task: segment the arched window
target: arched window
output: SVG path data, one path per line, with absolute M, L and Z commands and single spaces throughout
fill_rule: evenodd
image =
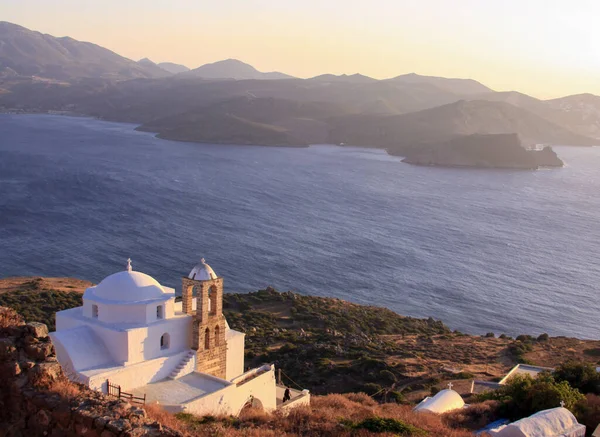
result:
M 98 305 L 94 304 L 93 304 L 92 307 L 92 317 L 94 318 L 98 318 L 98 312 L 99 314 Z
M 205 348 L 206 350 L 210 349 L 210 332 L 209 328 L 206 328 L 205 333 Z
M 160 305 L 156 307 L 156 315 L 157 319 L 163 319 L 163 307 L 164 306 Z
M 214 285 L 210 287 L 208 296 L 209 298 L 209 313 L 212 315 L 216 314 L 217 308 L 217 289 Z
M 219 338 L 220 330 L 219 326 L 216 326 L 214 331 L 215 339 L 214 344 L 215 342 L 215 346 L 219 346 L 219 342 L 220 340 Z
M 164 350 L 169 349 L 170 345 L 170 336 L 168 333 L 164 333 L 161 337 L 160 340 L 160 344 L 161 350 Z

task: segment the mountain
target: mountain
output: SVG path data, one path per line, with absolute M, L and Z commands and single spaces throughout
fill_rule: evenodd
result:
M 290 79 L 292 76 L 277 72 L 272 72 L 264 73 L 259 71 L 250 65 L 235 59 L 234 58 L 203 65 L 195 69 L 189 71 L 183 74 L 187 77 L 196 77 L 206 79 L 227 79 L 240 80 L 257 79 L 261 80 Z
M 397 83 L 410 84 L 428 84 L 433 85 L 445 91 L 451 92 L 463 96 L 492 92 L 492 90 L 479 82 L 472 79 L 466 79 L 448 78 L 429 76 L 424 76 L 413 73 L 402 75 L 387 80 Z
M 177 74 L 186 72 L 191 70 L 189 68 L 183 65 L 169 62 L 163 62 L 158 64 L 158 66 L 164 70 L 169 72 L 173 74 Z
M 524 109 L 502 102 L 480 101 L 461 101 L 413 113 L 389 116 L 383 115 L 353 115 L 339 118 L 332 122 L 332 127 L 329 140 L 335 143 L 342 143 L 360 146 L 386 147 L 390 153 L 400 155 L 413 148 L 424 146 L 444 144 L 456 137 L 478 134 L 505 134 L 516 133 L 526 146 L 542 143 L 547 144 L 578 145 L 591 146 L 600 142 L 572 132 Z
M 354 83 L 370 83 L 375 82 L 378 80 L 361 74 L 355 73 L 357 74 L 349 75 L 344 74 L 340 75 L 326 74 L 321 75 L 308 79 L 312 81 L 331 82 L 339 81 L 343 82 Z
M 63 37 L 59 38 L 29 30 L 21 26 L 6 22 L 0 22 L 0 76 L 11 71 L 20 76 L 35 76 L 59 80 L 65 80 L 84 77 L 107 78 L 119 80 L 137 78 L 151 78 L 168 76 L 170 74 L 155 66 L 149 66 L 137 63 L 100 46 L 86 42 L 81 42 L 69 37 Z

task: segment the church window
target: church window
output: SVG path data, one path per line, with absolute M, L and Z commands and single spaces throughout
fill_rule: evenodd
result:
M 163 319 L 163 307 L 162 305 L 158 305 L 156 309 L 156 313 L 157 319 Z
M 210 332 L 209 328 L 206 328 L 205 333 L 205 348 L 206 350 L 210 349 Z
M 164 333 L 161 337 L 160 340 L 160 344 L 161 350 L 169 349 L 170 345 L 170 336 L 168 333 Z
M 216 314 L 217 306 L 217 289 L 214 285 L 210 287 L 209 292 L 209 313 L 212 315 Z
M 215 329 L 215 346 L 218 346 L 219 344 L 219 338 L 220 330 L 219 326 L 216 326 Z
M 98 305 L 93 304 L 92 307 L 92 317 L 94 318 L 98 318 Z

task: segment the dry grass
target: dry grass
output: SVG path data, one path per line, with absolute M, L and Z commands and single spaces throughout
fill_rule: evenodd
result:
M 498 412 L 499 402 L 495 401 L 486 401 L 482 403 L 472 405 L 468 408 L 452 411 L 442 416 L 442 421 L 449 426 L 453 428 L 466 428 L 472 430 L 477 430 L 482 428 L 488 424 L 497 420 L 500 418 Z
M 359 427 L 365 420 L 374 418 L 393 419 L 394 423 L 405 424 L 410 430 L 411 426 L 418 428 L 414 433 L 407 433 L 399 435 L 422 435 L 441 437 L 471 437 L 472 433 L 467 430 L 450 428 L 441 416 L 429 414 L 414 414 L 409 406 L 394 404 L 378 404 L 365 394 L 354 393 L 345 395 L 314 396 L 310 407 L 300 407 L 293 409 L 286 415 L 277 412 L 270 414 L 254 409 L 245 410 L 239 418 L 227 417 L 198 417 L 187 414 L 171 415 L 153 404 L 146 407 L 148 416 L 164 425 L 179 431 L 185 436 L 206 435 L 216 435 L 226 437 L 293 437 L 297 436 L 308 437 L 366 436 L 374 435 L 385 436 L 398 435 L 390 432 L 375 433 Z
M 82 394 L 82 387 L 79 385 L 70 381 L 66 377 L 62 376 L 58 379 L 53 381 L 48 384 L 48 390 L 49 392 L 57 394 L 63 398 L 68 400 L 72 400 Z
M 4 307 L 0 307 L 0 329 L 3 329 L 11 327 L 20 326 L 25 323 L 23 317 L 17 313 L 17 312 L 10 308 Z

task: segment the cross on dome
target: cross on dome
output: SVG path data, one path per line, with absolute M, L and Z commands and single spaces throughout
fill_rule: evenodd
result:
M 564 408 L 565 406 L 565 402 L 562 400 L 561 399 L 560 406 Z
M 126 271 L 130 272 L 132 271 L 131 258 L 128 258 L 127 260 Z
M 451 390 L 452 390 L 453 385 L 452 382 L 449 382 L 448 385 L 448 389 Z

